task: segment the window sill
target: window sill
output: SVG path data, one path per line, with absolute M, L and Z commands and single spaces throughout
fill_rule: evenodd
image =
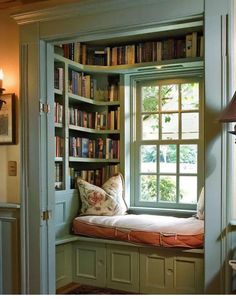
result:
M 133 207 L 129 207 L 128 212 L 130 214 L 144 214 L 159 215 L 168 216 L 181 217 L 185 218 L 190 217 L 196 214 L 196 210 L 189 210 L 173 209 L 157 208 Z

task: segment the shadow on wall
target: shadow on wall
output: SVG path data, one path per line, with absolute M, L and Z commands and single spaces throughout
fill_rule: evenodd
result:
M 205 152 L 211 153 L 215 152 L 211 149 L 214 147 L 215 142 L 220 135 L 221 134 L 222 126 L 220 122 L 218 120 L 220 113 L 217 109 L 217 111 L 212 109 L 209 109 L 206 105 L 205 111 L 205 115 L 204 119 L 205 119 L 204 123 L 205 123 L 204 127 L 205 141 Z M 212 174 L 216 167 L 219 162 L 219 161 L 215 156 L 214 154 L 210 154 L 205 162 L 205 177 L 211 176 L 209 175 Z

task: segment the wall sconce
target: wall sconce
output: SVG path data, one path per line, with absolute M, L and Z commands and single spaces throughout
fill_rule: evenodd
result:
M 221 122 L 226 122 L 224 123 L 231 122 L 236 122 L 236 92 L 235 92 L 231 100 L 222 112 L 219 118 L 220 123 Z M 236 135 L 236 124 L 234 127 L 234 131 L 229 131 L 229 133 Z

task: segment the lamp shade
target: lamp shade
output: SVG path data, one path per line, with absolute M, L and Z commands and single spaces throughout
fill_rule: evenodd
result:
M 231 100 L 222 112 L 219 118 L 219 121 L 222 122 L 235 122 L 236 120 L 236 92 L 235 92 Z

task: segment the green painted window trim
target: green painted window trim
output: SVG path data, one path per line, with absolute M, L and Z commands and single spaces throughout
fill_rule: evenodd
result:
M 139 147 L 143 144 L 153 144 L 153 141 L 141 141 L 136 136 L 136 132 L 141 132 L 141 127 L 140 123 L 135 126 L 135 116 L 138 108 L 139 96 L 138 92 L 141 85 L 153 84 L 157 80 L 170 83 L 199 82 L 199 139 L 193 140 L 187 140 L 186 143 L 198 144 L 198 169 L 197 174 L 198 196 L 204 183 L 204 124 L 204 104 L 203 75 L 201 70 L 194 74 L 186 72 L 168 74 L 165 78 L 165 74 L 161 74 L 157 73 L 150 76 L 150 74 L 144 74 L 141 76 L 131 78 L 130 85 L 130 132 L 131 136 L 130 141 L 130 167 L 131 173 L 136 174 L 131 176 L 130 177 L 130 202 L 131 210 L 135 210 L 135 211 L 148 209 L 150 213 L 159 214 L 159 211 L 164 212 L 168 209 L 170 214 L 171 209 L 175 214 L 175 211 L 186 211 L 186 215 L 196 210 L 197 204 L 171 203 L 163 203 L 141 202 L 139 199 L 139 184 L 138 180 L 139 172 Z M 184 140 L 178 140 L 169 142 L 177 145 L 184 143 Z M 162 142 L 156 142 L 156 144 L 161 144 Z M 177 170 L 177 175 L 179 174 Z M 166 143 L 166 141 L 162 143 Z

